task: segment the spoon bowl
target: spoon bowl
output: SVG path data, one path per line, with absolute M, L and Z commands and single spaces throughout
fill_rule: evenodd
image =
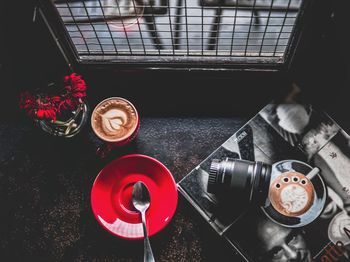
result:
M 133 188 L 133 196 L 132 201 L 135 208 L 137 210 L 140 212 L 146 212 L 150 205 L 150 195 L 148 189 L 144 183 L 139 181 L 140 182 L 136 182 Z

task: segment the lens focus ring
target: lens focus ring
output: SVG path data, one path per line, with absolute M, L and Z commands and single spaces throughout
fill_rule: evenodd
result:
M 220 163 L 221 161 L 217 159 L 213 159 L 215 160 L 212 160 L 209 172 L 209 176 L 208 180 L 207 191 L 210 193 L 215 193 L 215 192 L 217 189 L 218 185 L 217 180 L 218 182 L 218 176 L 220 169 Z
M 216 159 L 212 160 L 210 168 L 207 188 L 207 192 L 215 194 L 220 193 L 232 193 L 250 203 L 262 203 L 267 195 L 268 186 L 270 179 L 271 170 L 270 166 L 262 162 L 255 162 L 239 159 L 233 159 L 227 158 L 223 160 Z

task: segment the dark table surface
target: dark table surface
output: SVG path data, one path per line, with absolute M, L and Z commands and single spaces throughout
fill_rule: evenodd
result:
M 100 169 L 114 158 L 130 153 L 138 153 L 151 156 L 159 160 L 168 167 L 177 182 L 195 167 L 245 123 L 247 119 L 239 118 L 142 118 L 140 131 L 136 140 L 128 146 L 117 148 L 103 161 L 94 156 L 98 143 L 88 123 L 80 134 L 70 139 L 55 138 L 41 132 L 29 122 L 16 122 L 0 123 L 0 203 L 1 207 L 0 218 L 0 261 L 143 261 L 143 242 L 122 240 L 109 234 L 99 226 L 92 213 L 90 205 L 90 191 L 94 180 Z M 150 239 L 152 245 L 156 261 L 241 261 L 223 243 L 186 202 L 182 197 L 180 197 L 176 213 L 171 222 L 166 228 Z

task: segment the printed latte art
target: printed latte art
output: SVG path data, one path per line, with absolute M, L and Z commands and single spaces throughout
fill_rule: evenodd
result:
M 120 98 L 111 98 L 101 102 L 99 105 L 97 105 L 92 114 L 92 127 L 97 136 L 106 141 L 113 142 L 117 141 L 122 140 L 132 135 L 135 130 L 138 123 L 138 116 L 136 110 L 131 103 L 124 99 Z
M 302 186 L 296 185 L 289 185 L 283 189 L 280 196 L 281 204 L 285 209 L 286 212 L 291 213 L 297 213 L 301 211 L 307 206 L 308 200 L 308 195 L 306 191 Z
M 287 216 L 294 217 L 302 215 L 310 209 L 313 203 L 314 199 L 314 188 L 310 180 L 304 175 L 300 173 L 296 172 L 287 172 L 282 174 L 275 179 L 270 186 L 269 195 L 269 199 L 271 203 L 275 210 L 283 215 Z

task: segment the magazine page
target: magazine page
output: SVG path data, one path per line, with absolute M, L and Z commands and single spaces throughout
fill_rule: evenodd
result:
M 183 179 L 179 184 L 179 189 L 196 209 L 216 231 L 220 235 L 241 252 L 243 257 L 250 261 L 349 261 L 350 236 L 350 137 L 325 113 L 316 109 L 311 105 L 304 102 L 298 91 L 297 94 L 275 101 L 267 106 Z M 282 225 L 270 217 L 259 207 L 253 208 L 240 199 L 220 199 L 215 195 L 207 192 L 208 176 L 210 165 L 213 159 L 222 159 L 226 157 L 239 158 L 254 161 L 261 161 L 271 165 L 281 160 L 290 159 L 301 161 L 320 170 L 319 175 L 325 190 L 325 198 L 323 210 L 312 223 L 298 227 L 290 227 Z
M 286 131 L 274 126 L 275 130 L 293 147 L 297 147 L 305 156 L 308 163 L 319 168 L 327 189 L 327 197 L 325 206 L 319 217 L 312 223 L 306 226 L 298 228 L 290 228 L 282 226 L 268 218 L 260 208 L 251 210 L 234 223 L 226 233 L 227 239 L 239 247 L 246 256 L 252 261 L 349 261 L 350 239 L 350 192 L 349 188 L 350 176 L 350 137 L 342 130 L 326 115 L 314 111 L 315 116 L 311 116 L 325 121 L 315 121 L 313 129 L 306 125 L 305 132 L 300 132 L 298 139 L 290 140 L 291 135 L 286 135 Z M 270 105 L 261 112 L 265 118 L 272 115 L 266 113 L 265 109 L 271 112 L 271 107 L 277 105 Z

